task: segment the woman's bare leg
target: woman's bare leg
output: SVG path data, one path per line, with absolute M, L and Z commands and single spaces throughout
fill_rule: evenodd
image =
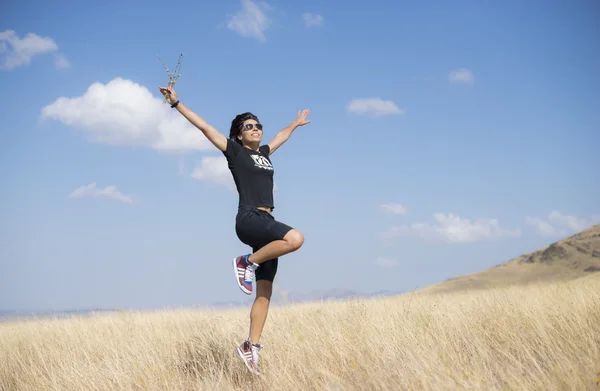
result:
M 249 256 L 248 260 L 254 263 L 259 264 L 268 260 L 273 259 L 297 250 L 304 244 L 304 237 L 298 230 L 293 229 L 284 236 L 283 240 L 276 240 L 271 242 Z
M 258 280 L 256 286 L 256 297 L 251 309 L 250 316 L 250 338 L 252 344 L 258 344 L 266 321 L 272 292 L 273 283 L 271 281 L 263 280 Z

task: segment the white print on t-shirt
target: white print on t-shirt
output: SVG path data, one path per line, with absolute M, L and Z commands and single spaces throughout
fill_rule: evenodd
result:
M 254 154 L 251 155 L 251 156 L 255 163 L 255 166 L 265 169 L 269 170 L 273 170 L 273 168 L 271 164 L 268 159 L 262 156 Z

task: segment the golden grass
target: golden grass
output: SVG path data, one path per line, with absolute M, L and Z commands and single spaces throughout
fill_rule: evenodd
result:
M 308 304 L 272 308 L 262 340 L 265 347 L 261 355 L 263 375 L 257 377 L 249 374 L 233 350 L 247 335 L 248 310 L 210 311 L 175 310 L 162 312 L 103 314 L 88 318 L 50 319 L 0 323 L 0 389 L 5 390 L 386 390 L 394 389 L 429 390 L 485 389 L 492 390 L 600 390 L 600 275 L 569 282 L 444 294 L 408 294 L 392 298 Z

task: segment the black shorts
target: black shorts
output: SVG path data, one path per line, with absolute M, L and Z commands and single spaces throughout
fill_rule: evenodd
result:
M 273 216 L 267 212 L 253 207 L 239 207 L 236 219 L 236 233 L 240 241 L 252 248 L 253 253 L 257 251 L 269 243 L 276 240 L 282 240 L 287 233 L 294 228 L 275 220 Z M 278 263 L 278 257 L 261 263 L 255 272 L 256 280 L 267 280 L 273 282 L 277 271 Z

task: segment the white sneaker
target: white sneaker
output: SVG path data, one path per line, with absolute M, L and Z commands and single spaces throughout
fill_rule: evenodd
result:
M 250 372 L 257 375 L 260 375 L 260 370 L 258 364 L 259 357 L 258 356 L 258 352 L 262 349 L 262 345 L 255 345 L 251 344 L 250 339 L 248 339 L 237 347 L 236 351 Z

